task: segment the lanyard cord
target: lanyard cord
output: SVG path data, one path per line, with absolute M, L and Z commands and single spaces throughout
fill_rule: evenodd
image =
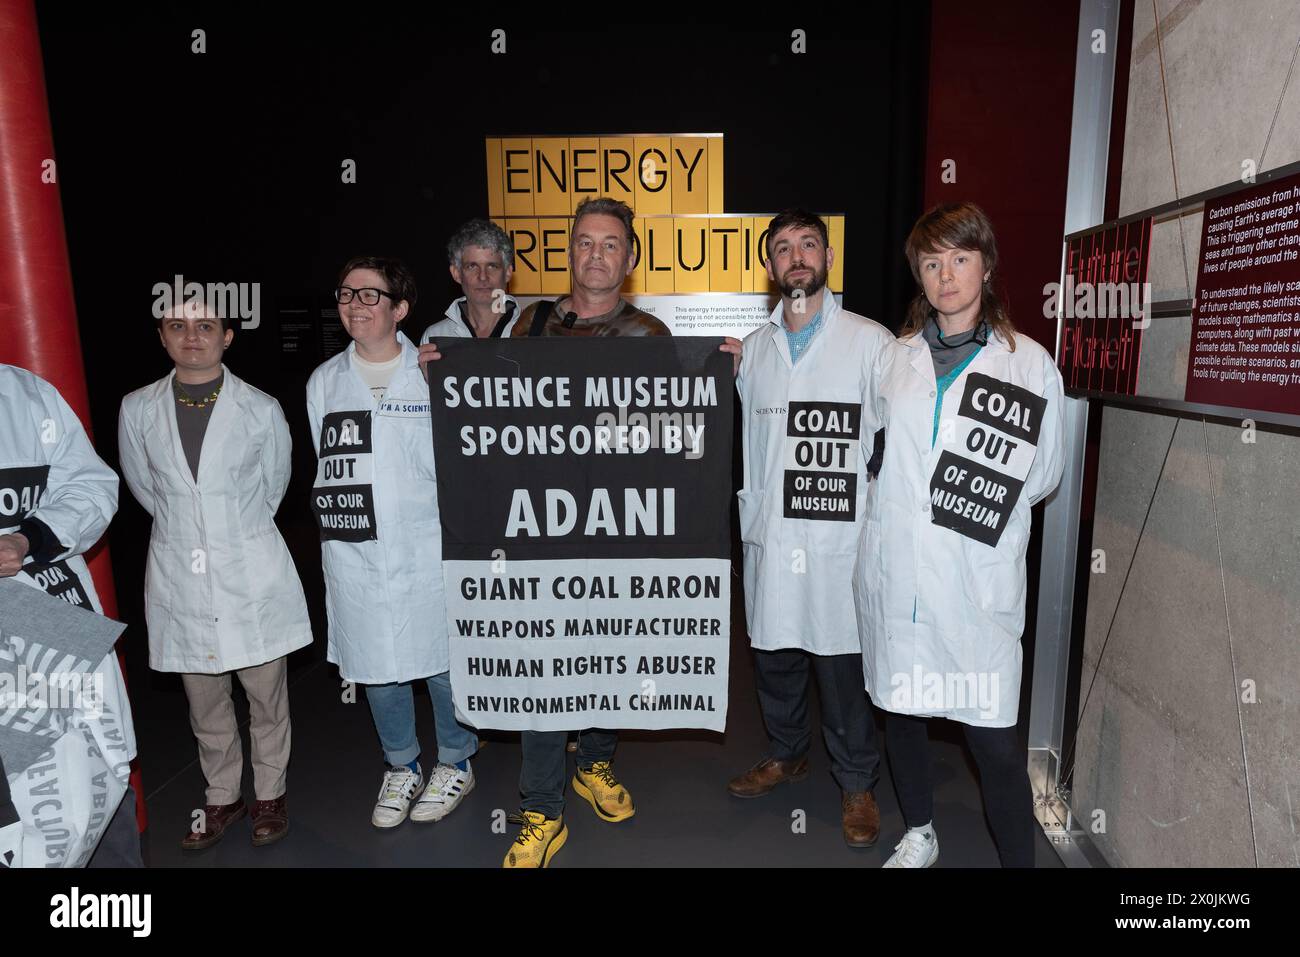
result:
M 973 342 L 982 347 L 988 344 L 988 325 L 982 318 L 970 338 L 962 342 L 946 342 L 936 321 L 936 329 L 937 345 L 944 349 L 960 348 Z

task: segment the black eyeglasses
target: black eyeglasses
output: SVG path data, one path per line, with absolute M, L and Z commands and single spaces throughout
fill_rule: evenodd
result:
M 338 304 L 349 304 L 354 297 L 359 298 L 362 303 L 368 305 L 375 305 L 379 303 L 381 295 L 395 301 L 399 301 L 396 296 L 384 290 L 372 287 L 364 287 L 357 290 L 347 286 L 341 286 L 334 291 L 334 295 Z

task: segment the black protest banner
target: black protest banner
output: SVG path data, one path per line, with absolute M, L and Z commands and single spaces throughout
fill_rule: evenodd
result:
M 430 390 L 442 533 L 453 694 L 462 719 L 479 728 L 562 730 L 588 728 L 702 728 L 721 731 L 725 726 L 730 618 L 730 507 L 733 380 L 730 355 L 718 351 L 718 338 L 437 340 L 444 358 L 430 365 Z
M 943 451 L 931 479 L 932 522 L 995 548 L 1019 498 L 1035 456 L 1047 400 L 1025 388 L 978 372 L 967 375 L 956 421 L 955 446 L 959 452 Z

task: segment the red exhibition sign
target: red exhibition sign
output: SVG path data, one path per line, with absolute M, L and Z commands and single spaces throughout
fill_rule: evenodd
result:
M 1127 395 L 1136 394 L 1142 332 L 1148 323 L 1145 310 L 1149 293 L 1147 277 L 1152 220 L 1148 217 L 1079 235 L 1067 242 L 1064 286 L 1059 290 L 1062 331 L 1057 360 L 1066 389 Z

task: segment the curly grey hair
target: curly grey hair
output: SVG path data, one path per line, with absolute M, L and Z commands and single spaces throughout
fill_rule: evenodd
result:
M 479 218 L 470 220 L 460 227 L 448 242 L 448 251 L 449 263 L 460 269 L 463 250 L 468 246 L 477 246 L 500 252 L 505 269 L 510 271 L 513 267 L 514 248 L 509 235 L 497 225 L 488 220 Z

